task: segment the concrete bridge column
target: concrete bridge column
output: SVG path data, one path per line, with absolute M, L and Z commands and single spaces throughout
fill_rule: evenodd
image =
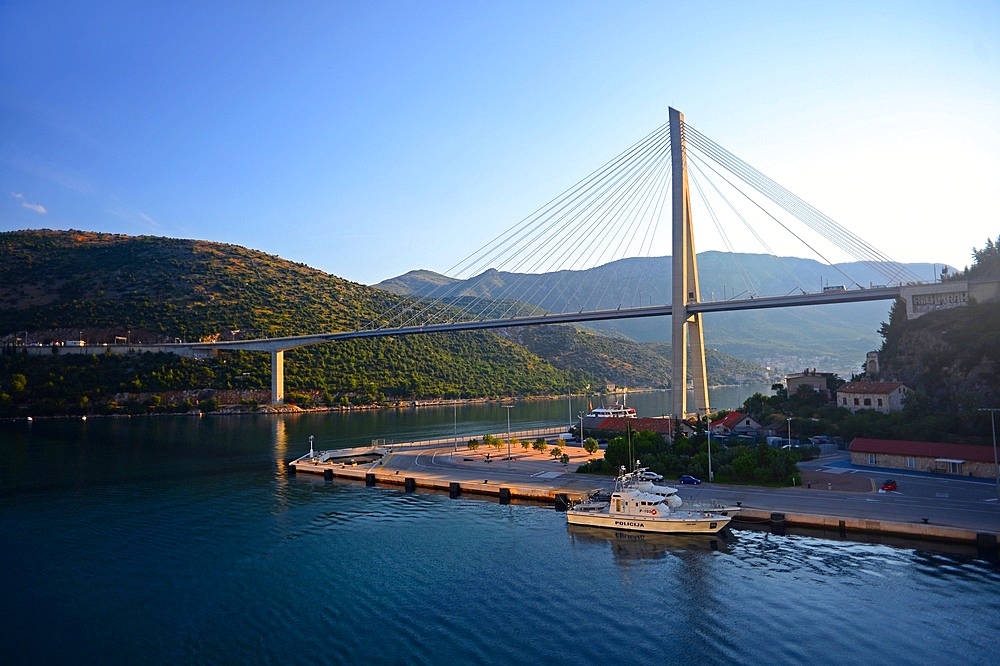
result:
M 272 397 L 271 404 L 276 405 L 283 404 L 284 389 L 283 384 L 284 350 L 272 350 L 271 355 L 271 393 Z
M 682 420 L 687 414 L 688 351 L 690 347 L 693 364 L 693 375 L 695 411 L 708 409 L 707 378 L 701 313 L 688 313 L 687 305 L 700 302 L 700 292 L 688 179 L 683 114 L 670 107 L 669 113 L 672 171 L 672 319 L 671 323 L 672 365 L 672 416 Z

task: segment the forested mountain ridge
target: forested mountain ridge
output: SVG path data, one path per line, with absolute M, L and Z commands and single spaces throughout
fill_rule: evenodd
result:
M 709 313 L 703 316 L 706 345 L 729 355 L 788 371 L 800 371 L 805 367 L 817 367 L 847 376 L 864 362 L 865 354 L 879 346 L 878 325 L 887 315 L 890 301 L 871 302 L 736 312 Z M 525 274 L 489 270 L 462 282 L 424 270 L 415 270 L 375 285 L 393 294 L 439 296 L 446 293 L 453 295 L 519 298 L 550 311 L 566 312 L 671 303 L 671 258 L 667 257 L 628 258 L 586 270 Z M 844 263 L 831 266 L 809 259 L 711 251 L 697 254 L 702 301 L 744 298 L 748 295 L 776 295 L 820 290 L 826 285 L 867 286 L 884 283 L 887 279 L 867 263 Z M 641 342 L 669 342 L 670 328 L 661 318 L 612 320 L 587 324 L 594 331 L 619 334 Z M 920 263 L 905 265 L 913 273 L 933 282 L 940 266 Z
M 56 412 L 119 402 L 127 396 L 200 388 L 263 391 L 270 387 L 267 354 L 235 353 L 204 361 L 161 355 L 155 361 L 105 355 L 82 360 L 63 353 L 47 358 L 17 354 L 15 344 L 82 338 L 92 344 L 110 344 L 127 335 L 129 342 L 193 341 L 325 333 L 361 328 L 404 299 L 268 254 L 228 244 L 155 237 L 45 230 L 0 233 L 0 337 L 8 346 L 0 376 L 0 404 L 23 405 L 32 400 L 47 400 L 47 410 Z M 667 385 L 670 352 L 626 340 L 611 346 L 621 353 L 609 355 L 606 337 L 581 334 L 571 327 L 540 327 L 529 336 L 538 350 L 533 352 L 514 335 L 482 331 L 346 341 L 286 351 L 286 395 L 293 401 L 333 404 L 365 404 L 417 399 L 559 394 L 610 381 L 633 388 Z M 720 355 L 715 358 L 719 383 L 745 375 L 758 380 L 765 370 Z M 568 361 L 554 341 L 572 339 L 576 355 Z M 86 386 L 89 377 L 101 379 L 96 386 Z M 642 359 L 631 364 L 621 358 Z

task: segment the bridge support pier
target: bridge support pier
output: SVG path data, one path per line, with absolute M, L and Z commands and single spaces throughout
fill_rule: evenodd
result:
M 672 363 L 671 380 L 673 417 L 683 419 L 687 414 L 687 391 L 689 336 L 692 365 L 691 372 L 694 393 L 695 413 L 709 410 L 703 329 L 700 312 L 688 313 L 687 304 L 700 302 L 700 290 L 693 234 L 693 226 L 687 170 L 683 115 L 675 109 L 669 108 L 672 180 L 672 305 L 671 325 Z
M 284 350 L 271 350 L 271 404 L 276 405 L 283 404 L 284 393 L 283 382 Z

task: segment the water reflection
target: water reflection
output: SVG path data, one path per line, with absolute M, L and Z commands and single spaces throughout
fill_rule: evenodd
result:
M 605 543 L 609 545 L 616 562 L 627 563 L 632 561 L 665 559 L 669 556 L 677 556 L 687 552 L 729 552 L 731 544 L 737 540 L 728 529 L 716 535 L 672 535 L 625 531 L 576 525 L 566 525 L 572 543 L 595 544 Z

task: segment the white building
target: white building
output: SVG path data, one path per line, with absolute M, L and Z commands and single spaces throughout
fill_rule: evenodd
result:
M 853 413 L 866 410 L 878 411 L 886 414 L 893 411 L 900 411 L 903 407 L 904 398 L 907 394 L 912 393 L 912 389 L 899 382 L 849 382 L 841 386 L 836 393 L 837 406 L 849 409 Z

